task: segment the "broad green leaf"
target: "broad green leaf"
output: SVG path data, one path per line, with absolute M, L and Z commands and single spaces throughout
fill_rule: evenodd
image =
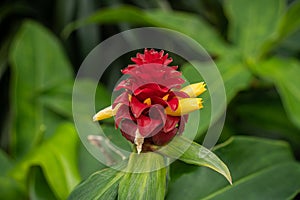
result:
M 281 38 L 286 37 L 291 34 L 293 33 L 300 28 L 300 1 L 294 1 L 287 10 L 281 21 L 279 33 Z
M 212 152 L 208 149 L 200 145 L 181 136 L 177 136 L 166 146 L 160 149 L 159 152 L 169 157 L 173 158 L 178 159 L 189 164 L 199 165 L 200 166 L 204 166 L 212 169 L 221 174 L 231 183 L 232 181 L 230 173 L 226 165 Z
M 84 200 L 97 199 L 110 200 L 114 200 L 116 197 L 118 193 L 118 187 L 120 180 L 123 176 L 124 174 L 125 173 L 111 168 L 107 168 L 97 172 L 93 174 L 86 180 L 78 185 L 72 192 L 68 198 L 70 200 L 74 199 L 75 200 L 79 199 Z
M 200 17 L 192 14 L 181 12 L 174 11 L 170 12 L 159 10 L 149 10 L 145 11 L 134 7 L 126 6 L 119 6 L 121 7 L 107 9 L 103 9 L 82 20 L 73 22 L 64 29 L 63 35 L 68 36 L 73 30 L 85 25 L 97 23 L 101 24 L 104 23 L 113 23 L 128 22 L 132 24 L 144 25 L 148 25 L 172 29 L 178 31 L 187 35 L 191 37 L 201 44 L 206 49 L 210 52 L 218 54 L 223 53 L 228 49 L 226 44 L 212 27 Z
M 224 82 L 226 93 L 227 103 L 231 103 L 230 102 L 238 93 L 239 92 L 248 88 L 249 87 L 253 77 L 250 71 L 245 65 L 242 61 L 242 59 L 237 56 L 233 51 L 232 54 L 225 55 L 224 57 L 216 61 L 216 64 L 218 68 L 219 69 Z
M 164 160 L 163 156 L 155 153 L 150 152 L 148 153 L 143 153 L 139 155 L 134 153 L 130 156 L 128 165 L 126 171 L 128 171 L 124 176 L 121 181 L 119 187 L 118 195 L 118 199 L 122 200 L 129 199 L 143 200 L 144 199 L 152 199 L 163 200 L 165 195 L 166 181 L 166 169 L 164 166 Z
M 185 34 L 189 36 L 195 40 L 207 50 L 208 52 L 216 54 L 221 54 L 227 52 L 229 46 L 223 41 L 221 37 L 208 23 L 198 16 L 194 14 L 175 11 L 171 12 L 165 12 L 158 10 L 154 11 L 146 11 L 146 15 L 149 21 L 155 26 L 167 28 L 178 31 Z
M 33 166 L 35 167 L 31 167 L 28 177 L 28 185 L 29 195 L 29 199 L 36 200 L 41 200 L 45 199 L 50 200 L 56 200 L 55 196 L 54 195 L 46 181 L 42 171 L 40 167 Z
M 0 175 L 5 175 L 6 173 L 13 165 L 12 161 L 10 159 L 6 153 L 1 149 L 0 150 L 0 169 L 1 167 Z
M 300 190 L 300 164 L 295 162 L 289 147 L 285 142 L 262 139 L 251 137 L 234 137 L 225 143 L 219 146 L 215 151 L 228 165 L 231 170 L 233 181 L 233 186 L 228 185 L 221 177 L 204 168 L 200 168 L 190 173 L 184 174 L 173 182 L 171 182 L 167 197 L 167 199 L 177 200 L 178 199 L 266 199 L 290 199 Z M 181 188 L 189 188 L 184 190 Z
M 71 114 L 74 114 L 74 112 L 80 112 L 79 115 L 84 118 L 87 127 L 86 131 L 93 133 L 93 131 L 90 131 L 90 124 L 95 125 L 92 121 L 93 112 L 97 111 L 111 104 L 110 96 L 106 89 L 103 85 L 98 85 L 96 91 L 91 90 L 98 83 L 93 80 L 84 79 L 86 80 L 76 80 L 77 87 L 80 87 L 80 89 L 77 88 L 78 94 L 72 97 L 78 100 L 72 105 L 76 107 Z M 78 160 L 78 166 L 80 173 L 81 177 L 84 179 L 88 178 L 91 174 L 104 168 L 106 163 L 102 163 L 95 158 L 89 151 L 87 151 L 86 147 L 81 143 L 79 147 Z M 115 144 L 118 146 L 126 145 L 127 141 L 124 142 L 125 139 L 121 136 L 120 132 L 113 127 L 112 128 L 108 126 L 107 127 L 101 126 L 104 130 L 105 135 Z M 95 92 L 95 109 L 91 112 L 89 112 L 90 108 L 89 101 L 86 97 Z M 104 156 L 100 151 L 97 155 Z M 101 145 L 105 146 L 107 145 L 105 142 Z
M 103 130 L 107 137 L 110 141 L 112 143 L 121 149 L 131 152 L 132 151 L 132 147 L 130 142 L 123 137 L 119 129 L 116 129 L 115 126 L 101 125 L 103 126 L 101 126 Z
M 25 189 L 22 185 L 12 178 L 7 175 L 7 172 L 13 167 L 13 163 L 6 154 L 7 153 L 3 152 L 0 148 L 0 170 L 1 168 L 0 175 L 0 193 L 2 198 L 7 199 L 24 199 L 25 197 Z
M 39 99 L 40 103 L 44 104 L 46 108 L 53 112 L 65 117 L 72 119 L 73 115 L 72 110 L 72 97 L 73 87 L 74 81 L 69 81 L 71 82 L 67 82 L 63 85 L 53 88 L 49 90 L 45 93 L 41 95 Z M 96 107 L 97 110 L 101 108 L 106 105 L 108 105 L 111 103 L 110 99 L 110 95 L 106 89 L 103 85 L 98 85 L 98 86 L 95 92 L 88 89 L 93 87 L 93 86 L 98 84 L 94 81 L 90 80 L 77 80 L 78 87 L 82 87 L 81 94 L 78 94 L 83 96 L 89 93 L 95 93 L 95 97 Z M 88 102 L 81 102 L 81 104 L 74 106 L 79 106 L 83 109 L 87 107 Z
M 2 176 L 1 174 L 0 179 L 0 188 L 1 198 L 6 199 L 26 199 L 26 195 L 25 188 L 24 186 L 14 179 L 8 176 Z
M 240 106 L 231 107 L 231 113 L 233 114 L 233 118 L 229 118 L 227 125 L 231 127 L 234 132 L 240 132 L 244 134 L 255 136 L 265 137 L 272 138 L 281 138 L 289 142 L 293 149 L 297 151 L 300 144 L 300 136 L 298 128 L 289 120 L 278 96 L 273 93 L 265 94 L 265 91 L 257 92 L 259 91 L 253 91 L 251 94 L 247 93 L 242 98 L 242 94 L 236 103 Z M 237 124 L 235 120 L 230 120 L 236 118 L 240 119 Z
M 229 54 L 226 57 L 218 59 L 216 62 L 216 65 L 222 77 L 225 86 L 227 102 L 229 103 L 235 96 L 238 92 L 245 89 L 249 86 L 252 76 L 250 71 L 243 65 L 241 61 L 234 57 Z M 204 80 L 201 76 L 197 70 L 190 65 L 184 65 L 182 69 L 183 76 L 190 82 L 192 83 L 202 81 Z M 209 88 L 213 88 L 213 86 L 206 86 Z
M 100 23 L 113 23 L 128 22 L 136 24 L 143 24 L 148 23 L 146 18 L 141 10 L 137 8 L 128 6 L 122 6 L 122 7 L 106 9 L 103 9 L 82 20 L 79 20 L 71 23 L 67 26 L 65 28 L 62 33 L 63 37 L 68 37 L 71 33 L 73 31 L 81 27 L 89 24 Z
M 15 179 L 22 183 L 25 183 L 27 175 L 31 166 L 39 166 L 41 167 L 46 179 L 50 186 L 56 197 L 60 199 L 65 199 L 73 188 L 79 181 L 80 179 L 78 170 L 76 166 L 77 164 L 77 147 L 78 137 L 75 130 L 74 125 L 67 123 L 60 126 L 52 137 L 46 141 L 41 145 L 29 153 L 13 170 L 11 174 Z
M 95 113 L 111 104 L 110 97 L 105 89 L 101 86 L 96 89 L 98 83 L 93 80 L 82 80 L 76 80 L 74 87 L 73 94 L 73 108 L 72 113 L 74 117 L 78 132 L 81 139 L 84 144 L 88 149 L 90 153 L 104 164 L 110 165 L 119 161 L 122 161 L 122 155 L 126 156 L 127 153 L 129 157 L 129 152 L 121 152 L 115 149 L 118 147 L 122 150 L 129 150 L 131 153 L 131 148 L 127 140 L 123 137 L 119 130 L 114 129 L 114 124 L 113 117 L 100 123 L 102 124 L 99 128 L 99 122 L 93 122 L 92 118 Z M 101 138 L 98 144 L 94 144 L 88 141 L 88 137 L 91 135 L 95 135 Z
M 44 135 L 48 137 L 52 134 L 61 120 L 59 115 L 48 110 L 45 105 L 41 102 L 39 98 L 53 88 L 59 87 L 71 81 L 73 77 L 71 67 L 58 40 L 47 30 L 35 22 L 31 21 L 25 21 L 21 27 L 10 49 L 10 61 L 12 68 L 12 81 L 11 86 L 13 122 L 12 127 L 13 131 L 12 140 L 12 151 L 17 158 L 23 156 L 31 149 L 40 142 Z
M 216 62 L 216 66 L 217 66 L 222 77 L 226 94 L 226 98 L 224 101 L 226 101 L 228 105 L 232 99 L 236 96 L 238 92 L 247 88 L 248 88 L 252 79 L 252 76 L 250 72 L 242 63 L 238 57 L 233 52 L 222 58 L 218 59 Z M 211 120 L 211 98 L 210 93 L 217 87 L 212 85 L 207 85 L 208 91 L 201 95 L 201 98 L 203 98 L 204 104 L 203 102 L 204 108 L 200 112 L 201 115 L 200 120 L 197 137 L 201 136 L 208 127 Z M 204 80 L 197 70 L 189 64 L 183 66 L 182 71 L 183 76 L 191 83 L 199 82 Z M 220 117 L 224 110 L 222 109 L 217 111 L 216 117 Z M 212 119 L 214 121 L 218 119 Z
M 82 143 L 79 144 L 78 153 L 78 168 L 80 175 L 83 178 L 81 179 L 86 179 L 92 174 L 106 167 L 105 165 L 100 162 L 94 157 L 91 154 Z
M 280 20 L 282 16 L 285 4 L 284 0 L 255 0 L 251 1 L 245 0 L 226 0 L 224 3 L 225 10 L 229 20 L 230 25 L 229 28 L 229 34 L 230 40 L 239 46 L 244 57 L 248 59 L 255 59 L 259 55 L 262 45 L 268 40 L 275 36 L 277 30 L 279 25 Z
M 80 104 L 82 105 L 73 105 L 75 106 L 79 106 L 83 108 L 84 109 L 88 109 L 88 106 L 90 106 L 86 104 L 90 103 L 83 97 L 86 96 L 90 96 L 90 94 L 95 94 L 95 107 L 96 111 L 97 111 L 106 107 L 110 105 L 111 103 L 111 95 L 106 88 L 102 85 L 98 84 L 95 80 L 89 79 L 79 79 L 81 80 L 76 80 L 76 98 L 79 98 L 79 96 L 83 96 L 82 97 Z M 91 90 L 93 89 L 96 84 L 97 86 L 96 91 Z
M 300 127 L 300 109 L 299 105 L 300 99 L 300 83 L 299 79 L 300 69 L 300 61 L 293 59 L 283 59 L 275 57 L 260 63 L 253 67 L 254 72 L 261 76 L 270 80 L 274 83 L 278 90 L 282 100 L 285 108 L 289 117 L 293 122 L 296 126 Z
M 300 42 L 300 29 L 290 35 L 285 38 L 282 39 L 278 45 L 276 49 L 277 56 L 278 55 L 283 55 L 286 57 L 292 57 L 296 55 L 300 50 L 300 46 L 298 45 Z
M 69 81 L 71 82 L 65 82 L 64 84 L 51 89 L 44 93 L 40 95 L 38 100 L 40 104 L 44 105 L 49 111 L 50 111 L 66 118 L 72 119 L 72 93 L 73 81 Z

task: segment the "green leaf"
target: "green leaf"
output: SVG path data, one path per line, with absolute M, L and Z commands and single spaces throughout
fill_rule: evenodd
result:
M 103 9 L 82 20 L 73 22 L 66 27 L 63 33 L 65 37 L 69 35 L 72 31 L 80 27 L 85 25 L 97 23 L 101 24 L 106 23 L 113 23 L 128 22 L 132 24 L 147 25 L 155 26 L 160 27 L 167 28 L 178 31 L 187 35 L 191 37 L 201 44 L 206 49 L 210 52 L 218 54 L 223 53 L 227 50 L 227 45 L 210 25 L 198 16 L 192 14 L 181 12 L 171 11 L 173 12 L 168 12 L 160 10 L 151 10 L 147 11 L 141 10 L 137 8 L 128 6 L 122 6 L 115 8 Z
M 113 200 L 116 198 L 118 190 L 118 186 L 121 178 L 123 177 L 124 173 L 120 171 L 111 168 L 107 168 L 97 172 L 93 174 L 86 180 L 77 186 L 72 192 L 68 198 L 70 200 L 74 199 L 75 200 L 79 199 L 83 200 L 98 199 Z
M 279 43 L 276 49 L 277 55 L 283 55 L 286 57 L 292 57 L 297 55 L 297 54 L 300 50 L 300 46 L 298 45 L 300 42 L 300 29 L 290 35 L 285 38 L 283 38 L 280 42 L 279 40 L 277 41 L 281 43 Z
M 65 199 L 73 188 L 80 180 L 79 173 L 77 167 L 77 147 L 78 137 L 75 130 L 74 125 L 67 123 L 60 126 L 59 127 L 54 135 L 48 140 L 43 143 L 43 144 L 32 151 L 14 168 L 11 174 L 15 179 L 24 184 L 26 182 L 26 178 L 30 168 L 37 165 L 41 167 L 46 179 L 57 198 L 61 199 Z
M 130 152 L 132 151 L 132 147 L 130 142 L 123 137 L 119 129 L 116 129 L 115 126 L 111 126 L 103 125 L 101 127 L 103 130 L 105 134 L 112 144 L 116 145 L 119 148 L 126 151 Z
M 290 199 L 300 190 L 300 164 L 295 162 L 290 149 L 286 142 L 275 141 L 250 137 L 234 137 L 217 148 L 215 152 L 227 163 L 232 172 L 233 184 L 231 187 L 221 178 L 205 168 L 200 168 L 190 173 L 183 175 L 170 184 L 167 199 L 177 200 L 178 199 L 264 199 Z M 183 191 L 182 188 L 189 188 Z
M 13 165 L 12 161 L 11 161 L 5 152 L 1 149 L 0 150 L 0 169 L 1 167 L 0 175 L 5 175 L 6 173 Z
M 24 199 L 25 197 L 25 193 L 23 185 L 19 183 L 11 177 L 7 175 L 7 174 L 12 167 L 13 167 L 13 163 L 2 149 L 0 149 L 0 170 L 1 168 L 0 175 L 0 193 L 2 198 L 7 199 Z
M 41 100 L 40 97 L 54 88 L 60 87 L 72 81 L 73 75 L 70 64 L 64 54 L 61 46 L 58 40 L 47 30 L 40 25 L 32 21 L 25 21 L 21 27 L 11 47 L 9 55 L 12 68 L 12 75 L 11 92 L 13 120 L 12 129 L 13 129 L 12 142 L 12 152 L 16 157 L 20 157 L 24 155 L 38 143 L 44 136 L 49 138 L 61 120 L 59 115 L 50 111 Z M 56 93 L 52 93 L 53 97 L 56 96 Z M 54 101 L 58 100 L 58 96 Z
M 42 171 L 40 167 L 33 166 L 35 167 L 31 167 L 28 178 L 29 198 L 33 200 L 41 200 L 45 199 L 49 200 L 53 200 L 57 199 L 54 195 L 46 181 Z
M 159 152 L 169 157 L 173 158 L 178 159 L 189 164 L 191 164 L 208 167 L 223 175 L 230 183 L 232 182 L 230 173 L 226 165 L 212 152 L 208 149 L 196 143 L 181 136 L 176 136 L 167 146 L 160 148 Z
M 78 169 L 82 178 L 82 179 L 86 179 L 92 174 L 100 170 L 105 168 L 106 166 L 100 162 L 93 156 L 91 154 L 84 145 L 85 144 L 81 143 L 79 144 L 78 157 Z
M 284 8 L 285 4 L 284 0 L 255 0 L 251 1 L 245 0 L 227 0 L 224 4 L 225 10 L 229 20 L 230 25 L 229 28 L 229 34 L 230 40 L 239 46 L 242 52 L 243 56 L 249 59 L 255 59 L 259 55 L 262 45 L 268 40 L 275 36 Z M 271 6 L 273 7 L 267 10 Z
M 207 50 L 208 52 L 216 54 L 221 54 L 227 52 L 229 45 L 226 44 L 218 33 L 208 23 L 198 16 L 194 14 L 175 11 L 169 12 L 164 12 L 160 10 L 153 11 L 147 11 L 146 14 L 148 20 L 155 26 L 171 29 L 180 32 L 189 36 L 195 40 Z
M 222 77 L 226 93 L 226 97 L 225 101 L 229 104 L 233 98 L 237 95 L 237 93 L 244 89 L 248 88 L 251 82 L 252 78 L 251 72 L 242 64 L 241 59 L 237 56 L 235 52 L 231 52 L 226 56 L 217 60 L 216 65 Z M 213 97 L 209 96 L 216 90 L 216 86 L 212 85 L 207 85 L 208 91 L 201 95 L 201 98 L 203 98 L 204 104 L 203 102 L 204 108 L 200 112 L 201 116 L 201 120 L 199 124 L 198 133 L 197 137 L 201 136 L 208 127 L 211 121 L 211 98 Z M 199 82 L 205 80 L 199 73 L 195 68 L 188 64 L 182 67 L 182 73 L 185 78 L 191 83 Z M 215 113 L 213 121 L 217 120 L 223 112 L 223 107 L 220 107 L 221 109 L 215 111 Z M 216 67 L 214 66 L 208 66 L 211 67 Z
M 250 96 L 248 92 L 243 98 L 244 99 L 239 98 L 238 102 L 235 102 L 240 106 L 235 106 L 231 111 L 235 115 L 231 118 L 229 117 L 227 125 L 229 125 L 236 132 L 240 132 L 244 134 L 255 136 L 273 138 L 281 138 L 289 142 L 295 151 L 297 151 L 300 144 L 300 136 L 298 128 L 291 122 L 287 116 L 285 111 L 280 100 L 276 94 L 268 92 L 268 94 L 264 91 L 259 92 L 254 90 Z M 238 119 L 238 123 L 233 119 Z M 255 98 L 255 101 L 251 100 Z
M 286 37 L 290 35 L 300 28 L 300 1 L 294 1 L 290 6 L 283 17 L 281 21 L 279 33 L 280 33 L 280 37 L 282 38 Z
M 78 90 L 78 96 L 90 96 L 91 93 L 95 94 L 95 108 L 97 111 L 106 107 L 110 105 L 111 103 L 111 93 L 109 93 L 107 89 L 102 85 L 97 83 L 95 80 L 89 79 L 79 79 L 81 80 L 76 80 L 76 93 Z M 82 99 L 80 107 L 87 108 L 88 108 L 89 105 L 87 105 L 88 103 L 87 99 L 86 99 L 82 97 Z M 93 89 L 96 84 L 97 86 L 96 91 L 92 90 Z
M 127 6 L 123 6 L 121 7 L 115 8 L 103 9 L 99 11 L 84 19 L 73 22 L 66 26 L 62 33 L 63 37 L 68 37 L 71 33 L 73 31 L 81 27 L 89 24 L 100 23 L 113 23 L 124 22 L 128 22 L 136 24 L 140 24 L 147 23 L 147 19 L 144 16 L 142 10 L 139 9 L 134 7 Z
M 300 84 L 299 80 L 300 68 L 300 61 L 293 59 L 285 59 L 275 57 L 260 63 L 252 67 L 254 72 L 261 76 L 270 80 L 274 83 L 278 90 L 288 115 L 292 122 L 298 127 L 300 127 L 300 109 L 299 105 L 300 99 Z
M 113 117 L 109 120 L 104 120 L 101 124 L 101 128 L 100 130 L 98 122 L 93 122 L 92 117 L 98 110 L 105 108 L 111 104 L 110 97 L 107 92 L 105 88 L 100 86 L 96 89 L 97 84 L 94 80 L 88 79 L 82 79 L 80 80 L 76 80 L 74 87 L 73 94 L 73 108 L 72 113 L 74 117 L 80 137 L 85 146 L 89 149 L 90 153 L 104 164 L 109 165 L 123 160 L 122 156 L 118 150 L 116 151 L 117 146 L 122 152 L 121 153 L 125 156 L 131 152 L 131 148 L 128 141 L 123 137 L 119 130 L 116 130 L 113 125 L 114 125 Z M 99 141 L 99 144 L 96 145 L 88 141 L 88 137 L 91 135 L 96 135 L 102 137 L 103 140 Z M 96 111 L 94 105 L 94 100 L 96 103 Z M 129 152 L 123 151 L 122 150 L 129 150 Z
M 226 93 L 227 103 L 229 104 L 232 99 L 241 91 L 246 89 L 249 87 L 253 77 L 250 70 L 248 69 L 242 61 L 242 59 L 238 56 L 236 52 L 232 51 L 232 52 L 217 60 L 216 63 L 217 66 L 220 71 L 222 77 L 224 82 Z
M 48 90 L 40 95 L 38 99 L 38 102 L 43 105 L 50 111 L 58 115 L 62 116 L 66 118 L 72 119 L 72 93 L 73 81 L 68 81 L 70 82 L 65 82 L 64 84 Z
M 8 176 L 0 176 L 0 188 L 1 198 L 6 199 L 26 199 L 25 190 L 24 186 L 12 178 Z
M 67 82 L 63 85 L 53 88 L 49 90 L 45 93 L 41 94 L 39 101 L 42 104 L 49 110 L 60 115 L 65 117 L 71 119 L 73 118 L 72 107 L 72 98 L 73 86 L 74 82 L 73 81 Z M 78 87 L 82 87 L 81 93 L 79 95 L 83 96 L 88 94 L 89 92 L 92 93 L 96 92 L 95 99 L 97 108 L 95 109 L 100 110 L 99 106 L 107 105 L 111 104 L 110 100 L 110 96 L 111 96 L 103 85 L 98 85 L 96 91 L 87 90 L 98 84 L 94 81 L 86 79 L 87 80 L 77 80 Z M 83 102 L 79 105 L 75 105 L 86 109 L 88 102 Z
M 166 184 L 166 169 L 164 166 L 164 159 L 161 155 L 154 153 L 146 153 L 138 154 L 134 153 L 130 155 L 127 171 L 129 171 L 125 174 L 120 183 L 118 194 L 118 199 L 122 200 L 125 199 L 135 199 L 139 200 L 148 199 L 153 199 L 162 200 L 164 199 Z

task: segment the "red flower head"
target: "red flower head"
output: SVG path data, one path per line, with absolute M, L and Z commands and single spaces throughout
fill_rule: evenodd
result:
M 181 134 L 187 121 L 189 112 L 202 108 L 202 98 L 190 98 L 197 96 L 206 90 L 203 82 L 188 86 L 180 90 L 181 86 L 185 81 L 181 77 L 181 73 L 177 71 L 178 66 L 167 66 L 172 62 L 172 58 L 168 58 L 168 54 L 164 55 L 164 51 L 157 52 L 153 49 L 149 50 L 145 49 L 144 54 L 138 53 L 136 57 L 131 59 L 134 63 L 121 71 L 129 77 L 122 81 L 116 86 L 115 91 L 121 91 L 121 93 L 114 101 L 112 106 L 101 111 L 94 116 L 94 120 L 100 120 L 115 115 L 116 127 L 119 127 L 123 136 L 128 140 L 136 144 L 138 153 L 142 151 L 149 151 L 153 145 L 160 146 L 167 144 L 176 134 Z

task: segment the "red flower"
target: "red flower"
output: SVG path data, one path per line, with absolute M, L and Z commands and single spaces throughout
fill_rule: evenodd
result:
M 130 77 L 120 82 L 116 87 L 114 91 L 123 91 L 114 101 L 112 106 L 99 112 L 94 116 L 94 120 L 100 120 L 115 115 L 116 127 L 120 129 L 123 136 L 128 140 L 136 144 L 138 153 L 142 151 L 149 151 L 153 145 L 160 146 L 167 143 L 177 134 L 181 134 L 187 121 L 188 117 L 187 113 L 202 108 L 202 98 L 189 98 L 195 97 L 205 91 L 203 82 L 189 86 L 181 90 L 179 90 L 185 81 L 181 78 L 181 73 L 177 71 L 178 66 L 167 66 L 172 62 L 172 58 L 168 58 L 168 54 L 164 55 L 164 51 L 157 52 L 153 49 L 149 50 L 145 49 L 144 54 L 138 53 L 136 57 L 131 59 L 135 64 L 129 66 L 121 71 Z

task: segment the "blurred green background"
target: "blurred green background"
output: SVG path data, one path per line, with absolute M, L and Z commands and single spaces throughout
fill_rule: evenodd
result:
M 224 81 L 228 103 L 228 108 L 225 126 L 219 142 L 226 142 L 216 148 L 215 152 L 228 165 L 233 177 L 233 186 L 228 186 L 225 179 L 209 169 L 189 166 L 178 161 L 171 165 L 170 179 L 166 199 L 298 199 L 300 190 L 300 40 L 300 1 L 270 0 L 169 0 L 153 0 L 147 1 L 131 0 L 64 0 L 60 1 L 16 0 L 2 0 L 0 10 L 0 86 L 1 90 L 0 143 L 0 199 L 66 199 L 75 186 L 94 172 L 106 166 L 99 163 L 85 150 L 78 137 L 72 119 L 72 88 L 75 75 L 85 57 L 98 43 L 115 34 L 132 28 L 150 26 L 167 28 L 181 32 L 191 37 L 205 48 L 217 64 Z M 132 52 L 125 55 L 112 64 L 99 85 L 96 100 L 96 110 L 110 105 L 110 93 L 120 74 L 120 69 L 129 64 L 129 59 L 137 52 Z M 191 82 L 198 82 L 203 79 L 187 62 L 170 52 L 176 63 L 180 65 L 184 76 Z M 202 110 L 200 126 L 196 141 L 201 142 L 210 121 L 209 96 L 204 96 L 207 108 Z M 120 133 L 112 127 L 112 120 L 102 124 L 112 141 Z M 83 83 L 84 87 L 88 88 L 88 83 Z

